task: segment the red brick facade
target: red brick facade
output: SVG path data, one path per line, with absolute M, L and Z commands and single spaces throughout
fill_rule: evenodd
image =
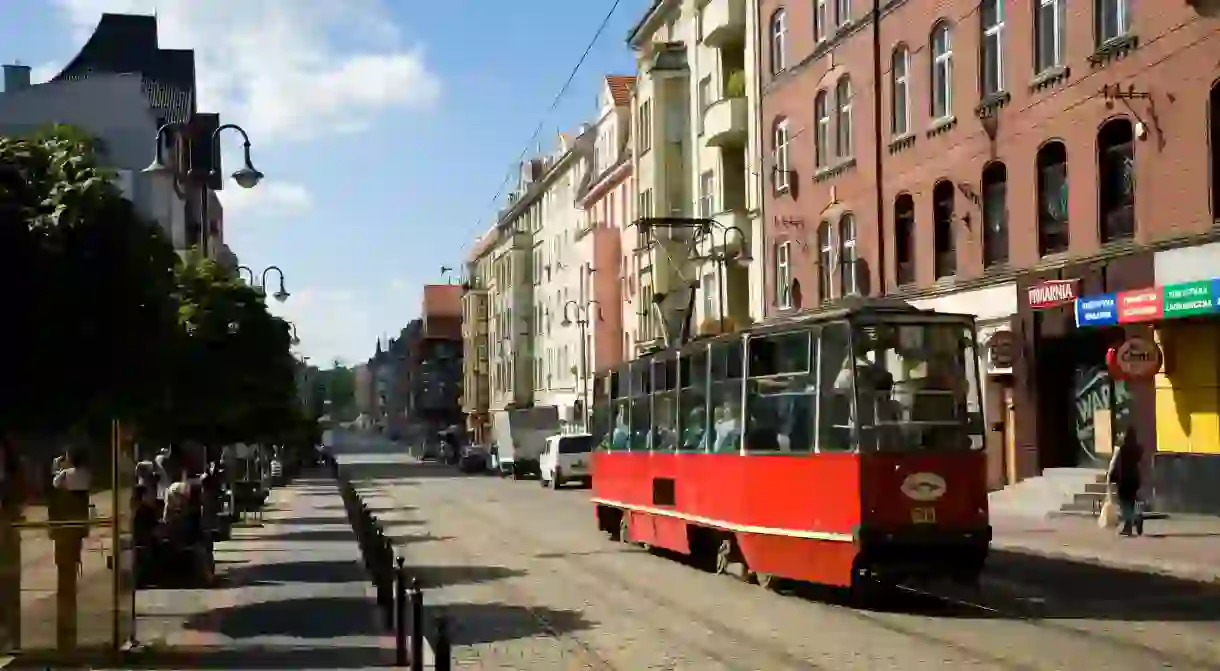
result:
M 763 79 L 762 120 L 768 170 L 776 185 L 774 123 L 788 119 L 788 189 L 767 189 L 768 257 L 774 261 L 787 241 L 791 277 L 800 285 L 798 309 L 819 304 L 819 224 L 837 228 L 845 213 L 854 216 L 856 251 L 870 287 L 915 296 L 1011 280 L 1017 272 L 1062 264 L 1068 260 L 1121 253 L 1133 243 L 1146 244 L 1213 232 L 1215 216 L 1210 95 L 1220 75 L 1220 20 L 1202 16 L 1188 0 L 1056 0 L 1043 0 L 1002 1 L 1001 49 L 999 94 L 981 97 L 984 27 L 997 25 L 987 0 L 899 0 L 885 4 L 880 30 L 883 235 L 877 225 L 874 107 L 874 39 L 870 1 L 852 0 L 849 19 L 820 44 L 815 44 L 815 8 L 824 3 L 829 16 L 841 2 L 834 0 L 761 0 Z M 839 118 L 834 93 L 842 77 L 850 77 L 850 148 L 835 152 Z M 895 52 L 905 45 L 909 116 L 895 123 Z M 951 52 L 951 99 L 935 112 L 932 96 L 938 69 L 934 54 Z M 1094 24 L 1102 7 L 1127 9 L 1106 22 L 1116 36 L 1099 47 Z M 827 92 L 826 157 L 818 162 L 818 91 Z M 783 68 L 774 67 L 773 19 L 783 10 Z M 768 267 L 768 313 L 777 312 L 776 264 Z M 940 21 L 950 31 L 946 50 L 931 43 Z M 901 200 L 914 217 L 905 234 L 895 209 Z M 879 286 L 878 239 L 884 243 L 885 282 Z M 1134 154 L 1134 181 L 1121 165 Z M 839 239 L 832 239 L 833 261 L 843 256 Z M 1066 155 L 1066 182 L 1054 166 Z M 837 264 L 833 269 L 832 297 L 839 294 Z M 1038 25 L 1061 27 L 1057 40 Z M 991 257 L 985 265 L 985 230 Z M 1039 24 L 1037 10 L 1049 4 Z M 1043 44 L 1041 64 L 1034 46 Z M 1059 197 L 1066 193 L 1066 217 Z

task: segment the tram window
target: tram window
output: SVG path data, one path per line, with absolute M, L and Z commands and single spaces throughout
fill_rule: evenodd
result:
M 982 445 L 970 436 L 971 413 L 977 413 L 979 406 L 977 386 L 969 381 L 974 371 L 966 361 L 975 357 L 972 330 L 960 324 L 946 323 L 905 324 L 860 325 L 855 335 L 857 355 L 857 404 L 860 409 L 861 449 L 890 451 L 971 449 Z
M 653 377 L 655 389 L 653 396 L 653 419 L 649 444 L 653 451 L 673 451 L 677 445 L 677 386 L 678 380 L 677 361 L 673 358 L 655 362 L 653 369 Z
M 819 354 L 818 367 L 819 409 L 817 415 L 817 450 L 823 452 L 841 452 L 854 450 L 853 439 L 853 406 L 854 374 L 851 343 L 851 330 L 846 322 L 833 322 L 823 326 L 820 333 L 818 350 Z
M 617 451 L 626 451 L 630 449 L 631 443 L 631 402 L 627 397 L 613 400 L 612 405 L 614 416 L 609 443 L 609 449 Z
M 750 365 L 746 401 L 745 445 L 748 452 L 811 452 L 815 445 L 815 425 L 817 413 L 817 390 L 816 377 L 808 373 L 812 333 L 806 331 L 753 338 L 749 342 Z
M 631 390 L 629 420 L 630 424 L 630 451 L 648 451 L 651 432 L 651 394 L 653 389 L 652 382 L 651 360 L 643 360 L 631 364 Z
M 593 381 L 593 395 L 590 424 L 590 432 L 593 437 L 592 441 L 596 449 L 604 450 L 609 447 L 611 404 L 609 396 L 609 389 L 610 377 L 605 375 L 597 375 Z
M 718 453 L 734 453 L 740 451 L 741 431 L 742 359 L 742 346 L 739 340 L 710 345 L 711 375 L 708 387 L 710 414 L 708 418 L 709 450 Z
M 681 438 L 678 448 L 683 451 L 706 451 L 708 445 L 705 438 L 708 434 L 706 385 L 707 381 L 707 355 L 705 350 L 682 356 L 680 363 L 680 388 L 678 392 L 679 421 L 678 432 Z

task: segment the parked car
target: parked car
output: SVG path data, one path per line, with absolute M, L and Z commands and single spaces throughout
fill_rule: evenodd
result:
M 562 434 L 552 436 L 547 439 L 545 449 L 540 458 L 540 468 L 541 472 L 540 483 L 543 487 L 558 489 L 568 482 L 579 482 L 587 488 L 592 484 L 592 467 L 593 438 L 591 434 Z
M 470 445 L 465 447 L 458 462 L 458 469 L 464 473 L 482 473 L 487 471 L 489 464 L 489 454 L 486 447 L 478 445 Z

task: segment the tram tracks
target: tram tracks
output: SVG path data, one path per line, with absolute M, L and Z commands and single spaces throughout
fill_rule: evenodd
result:
M 594 578 L 577 579 L 598 595 L 598 603 L 619 612 L 629 613 L 634 618 L 645 617 L 651 621 L 651 629 L 733 671 L 759 671 L 763 669 L 791 668 L 812 671 L 832 671 L 793 654 L 771 641 L 736 630 L 695 610 L 659 595 L 645 590 L 593 561 L 591 557 L 563 552 L 562 558 L 581 569 L 578 574 Z M 617 666 L 600 653 L 595 646 L 574 633 L 559 631 L 532 605 L 523 591 L 501 581 L 491 586 L 530 614 L 547 636 L 578 650 L 580 661 L 588 668 L 604 671 L 635 671 L 639 666 Z M 680 621 L 697 624 L 726 645 L 720 646 L 748 652 L 751 658 L 762 660 L 764 664 L 747 663 L 680 632 L 661 615 L 665 612 L 677 615 Z M 537 558 L 540 549 L 552 544 L 540 537 L 517 528 L 513 536 L 507 538 L 498 533 L 487 536 L 495 538 L 499 549 L 510 546 L 525 556 Z M 498 532 L 503 530 L 502 522 L 480 508 L 456 499 L 451 499 L 445 503 L 460 512 L 465 520 L 478 520 L 480 525 Z M 627 594 L 654 607 L 653 611 L 643 610 L 619 594 Z M 478 561 L 475 552 L 450 548 L 466 561 Z

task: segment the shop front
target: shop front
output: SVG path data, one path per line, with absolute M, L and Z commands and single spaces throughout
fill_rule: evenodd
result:
M 1220 277 L 1193 278 L 1204 272 L 1219 275 L 1216 265 L 1200 266 L 1193 273 L 1185 258 L 1175 265 L 1160 257 L 1156 266 L 1174 268 L 1162 275 L 1183 281 L 1122 292 L 1083 296 L 1076 303 L 1077 323 L 1081 329 L 1142 329 L 1142 335 L 1129 338 L 1109 355 L 1114 376 L 1136 381 L 1145 379 L 1152 385 L 1155 401 L 1155 441 L 1143 440 L 1148 447 L 1156 445 L 1152 465 L 1153 498 L 1158 511 L 1220 514 Z
M 1153 254 L 1136 253 L 1102 261 L 1082 263 L 1027 274 L 1018 280 L 1019 307 L 1014 326 L 1012 361 L 1013 475 L 1017 480 L 1038 475 L 1046 468 L 1105 468 L 1116 441 L 1132 426 L 1151 449 L 1155 444 L 1156 408 L 1154 387 L 1152 379 L 1127 379 L 1112 374 L 1107 362 L 1108 353 L 1132 337 L 1150 335 L 1147 323 L 1124 321 L 1078 328 L 1077 307 L 1089 297 L 1113 295 L 1142 289 L 1154 283 Z

